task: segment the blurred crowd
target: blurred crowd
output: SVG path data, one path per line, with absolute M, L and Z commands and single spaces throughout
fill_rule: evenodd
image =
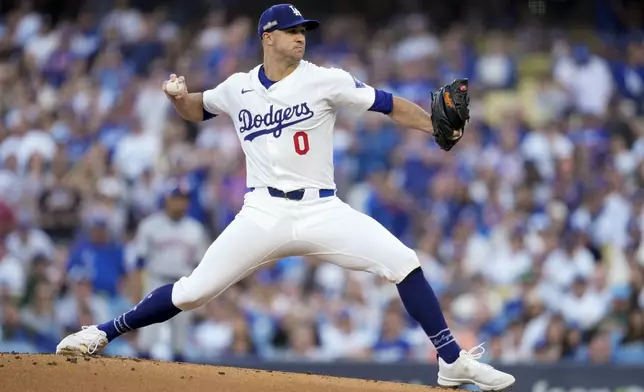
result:
M 310 35 L 306 58 L 321 65 L 342 67 L 357 78 L 428 107 L 429 92 L 459 76 L 471 78 L 471 119 L 462 142 L 448 154 L 438 149 L 429 134 L 397 127 L 385 116 L 372 112 L 360 117 L 344 112 L 337 120 L 335 138 L 336 179 L 340 196 L 355 208 L 372 216 L 419 253 L 427 278 L 441 299 L 450 325 L 462 346 L 469 348 L 485 340 L 488 359 L 508 363 L 572 361 L 584 363 L 644 363 L 644 97 L 644 35 L 631 29 L 628 34 L 601 34 L 552 30 L 530 20 L 513 32 L 454 27 L 436 32 L 426 14 L 393 15 L 389 24 L 374 27 L 353 16 L 336 15 L 323 20 L 321 32 Z M 0 351 L 52 352 L 62 335 L 119 315 L 140 299 L 132 240 L 141 219 L 162 207 L 160 191 L 168 180 L 179 178 L 190 185 L 190 215 L 204 224 L 213 240 L 234 217 L 246 193 L 244 158 L 229 119 L 223 116 L 198 124 L 181 121 L 160 89 L 170 73 L 185 75 L 190 92 L 209 89 L 235 71 L 247 70 L 262 61 L 253 18 L 228 18 L 223 9 L 213 8 L 200 22 L 181 26 L 163 6 L 143 13 L 121 1 L 101 17 L 81 9 L 73 19 L 53 21 L 24 2 L 0 17 L 0 297 Z M 394 286 L 374 276 L 296 257 L 282 260 L 250 276 L 195 313 L 187 360 L 207 362 L 225 358 L 312 360 L 436 361 L 431 342 L 403 310 Z M 108 346 L 108 355 L 138 355 L 136 338 L 132 333 Z M 157 358 L 169 358 L 168 335 L 152 351 Z M 637 15 L 639 2 L 626 2 L 630 8 L 621 15 Z

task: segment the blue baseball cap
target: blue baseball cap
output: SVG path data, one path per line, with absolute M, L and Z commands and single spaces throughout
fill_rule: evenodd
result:
M 174 182 L 167 185 L 163 193 L 165 197 L 178 197 L 176 196 L 186 197 L 189 195 L 190 191 L 188 184 L 184 181 L 180 181 L 175 183 Z
M 109 221 L 107 216 L 103 214 L 98 213 L 94 214 L 93 214 L 89 217 L 88 222 L 89 227 L 94 228 L 107 228 L 109 224 Z
M 320 24 L 318 20 L 305 19 L 296 7 L 290 4 L 279 4 L 271 7 L 264 11 L 260 17 L 258 25 L 258 34 L 261 39 L 263 32 L 270 32 L 276 30 L 283 30 L 294 27 L 299 25 L 303 25 L 307 31 L 316 29 Z

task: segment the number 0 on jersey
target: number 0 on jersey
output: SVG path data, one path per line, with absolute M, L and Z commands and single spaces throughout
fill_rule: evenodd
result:
M 293 136 L 294 146 L 296 153 L 300 155 L 304 155 L 308 153 L 309 149 L 309 142 L 307 133 L 302 131 L 297 131 Z

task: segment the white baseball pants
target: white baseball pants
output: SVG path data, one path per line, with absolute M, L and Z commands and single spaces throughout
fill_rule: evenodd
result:
M 267 188 L 259 188 L 246 194 L 243 207 L 233 221 L 209 247 L 200 263 L 190 276 L 182 278 L 173 285 L 172 301 L 180 310 L 188 310 L 200 307 L 217 296 L 229 287 L 265 264 L 290 256 L 312 256 L 348 269 L 372 272 L 385 278 L 394 283 L 399 283 L 412 271 L 421 265 L 415 252 L 404 244 L 372 218 L 353 209 L 336 197 L 319 198 L 317 190 L 306 190 L 304 197 L 300 202 L 269 196 Z

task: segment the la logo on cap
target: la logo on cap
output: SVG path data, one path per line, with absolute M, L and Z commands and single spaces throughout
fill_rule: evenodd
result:
M 294 14 L 294 15 L 298 16 L 302 16 L 300 12 L 293 5 L 289 5 L 289 6 L 293 12 Z

